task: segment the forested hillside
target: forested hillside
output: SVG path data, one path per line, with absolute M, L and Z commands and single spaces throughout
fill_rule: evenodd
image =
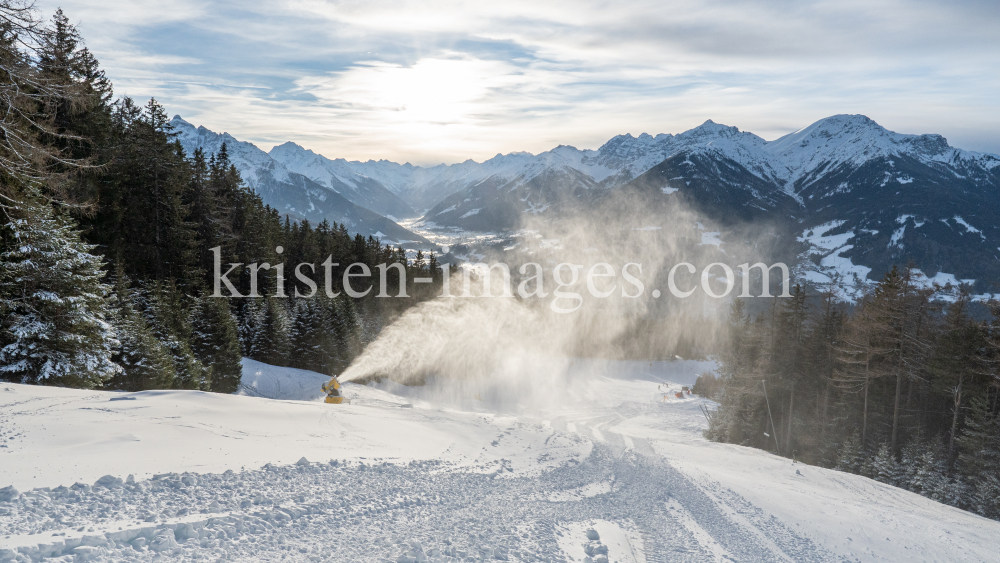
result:
M 239 384 L 242 355 L 270 363 L 336 374 L 385 321 L 410 304 L 433 293 L 435 284 L 409 289 L 414 299 L 349 298 L 340 291 L 344 267 L 358 261 L 374 270 L 377 263 L 405 263 L 409 280 L 422 271 L 439 280 L 436 258 L 408 260 L 403 249 L 384 246 L 375 238 L 351 234 L 343 224 L 294 222 L 263 203 L 259 195 L 244 185 L 223 144 L 216 154 L 184 153 L 163 107 L 153 99 L 141 103 L 127 97 L 115 97 L 111 83 L 69 19 L 60 11 L 44 22 L 28 3 L 6 0 L 0 3 L 0 204 L 4 220 L 0 238 L 0 380 L 88 388 L 126 389 L 178 388 L 233 392 Z M 277 296 L 276 271 L 260 271 L 259 298 L 213 298 L 214 247 L 219 249 L 223 272 L 233 263 L 288 263 L 286 297 Z M 296 298 L 311 291 L 290 271 L 301 262 L 314 264 L 315 298 Z M 251 294 L 250 271 L 244 267 L 229 276 L 239 295 Z M 327 283 L 322 263 L 329 258 L 336 264 Z M 362 291 L 378 280 L 357 279 L 353 287 Z M 389 291 L 395 296 L 400 280 L 389 275 Z
M 776 299 L 767 311 L 751 317 L 743 300 L 734 302 L 729 315 L 727 351 L 720 358 L 720 379 L 707 374 L 699 378 L 695 391 L 717 398 L 721 405 L 711 417 L 706 435 L 712 440 L 753 446 L 810 463 L 857 473 L 993 518 L 1000 518 L 1000 306 L 993 300 L 987 320 L 973 317 L 969 296 L 964 292 L 951 302 L 935 299 L 935 289 L 915 284 L 911 269 L 891 270 L 851 312 L 833 300 L 831 294 L 821 298 L 809 298 L 797 288 L 792 299 Z

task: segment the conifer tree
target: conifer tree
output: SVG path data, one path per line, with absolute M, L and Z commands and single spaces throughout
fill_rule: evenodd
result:
M 241 361 L 242 357 L 236 320 L 230 309 L 229 299 L 225 298 L 202 297 L 196 301 L 192 308 L 191 321 L 191 348 L 197 358 L 210 372 L 211 382 L 209 387 L 212 391 L 222 393 L 234 393 L 239 385 L 242 373 Z
M 225 222 L 218 210 L 212 183 L 209 176 L 209 168 L 203 152 L 200 148 L 195 150 L 190 161 L 190 177 L 184 199 L 195 233 L 197 244 L 198 264 L 203 272 L 212 273 L 214 265 L 214 255 L 210 249 L 223 245 L 224 239 Z M 211 280 L 207 279 L 207 286 L 211 288 Z
M 952 415 L 948 432 L 948 451 L 949 459 L 954 453 L 961 423 L 963 419 L 963 406 L 982 371 L 980 354 L 985 347 L 981 326 L 968 317 L 968 295 L 963 291 L 956 301 L 948 307 L 944 331 L 931 362 L 931 366 L 937 386 L 943 393 L 951 394 L 949 409 Z
M 128 275 L 137 280 L 165 280 L 173 277 L 184 288 L 198 288 L 205 277 L 199 266 L 196 248 L 196 232 L 184 197 L 190 182 L 189 167 L 162 106 L 152 99 L 141 109 L 128 98 L 124 98 L 114 106 L 115 154 L 106 171 L 109 176 L 103 187 L 101 216 L 94 219 L 102 226 L 95 242 L 103 244 L 112 258 L 121 261 Z
M 31 4 L 24 2 L 0 3 L 0 99 L 4 108 L 0 113 L 0 190 L 0 201 L 9 206 L 28 193 L 20 191 L 26 183 L 57 204 L 72 205 L 71 201 L 59 192 L 59 175 L 68 167 L 84 166 L 87 162 L 62 152 L 56 141 L 64 142 L 78 138 L 71 133 L 61 132 L 54 122 L 54 113 L 45 110 L 55 102 L 67 101 L 77 104 L 80 100 L 80 92 L 76 85 L 63 83 L 44 72 L 35 63 L 46 55 L 43 48 L 53 33 L 41 24 Z
M 829 462 L 830 449 L 827 434 L 830 427 L 830 418 L 829 413 L 831 397 L 833 390 L 836 348 L 842 327 L 842 314 L 835 305 L 835 295 L 832 285 L 822 295 L 822 302 L 819 309 L 813 318 L 813 326 L 809 338 L 806 364 L 808 370 L 813 376 L 820 403 L 817 407 L 817 424 L 819 432 L 818 439 L 825 461 Z
M 191 325 L 187 299 L 172 280 L 162 282 L 151 282 L 146 293 L 146 315 L 157 337 L 170 353 L 173 360 L 176 373 L 173 383 L 174 388 L 208 390 L 211 383 L 211 373 L 195 355 L 191 347 L 193 329 Z
M 897 464 L 895 459 L 888 444 L 882 443 L 872 461 L 872 474 L 875 479 L 886 484 L 895 485 L 899 485 L 899 476 Z
M 284 366 L 288 365 L 289 354 L 291 349 L 289 318 L 282 300 L 272 297 L 260 298 L 261 303 L 258 318 L 259 323 L 253 332 L 251 339 L 251 345 L 250 358 L 273 365 Z
M 428 271 L 434 283 L 441 282 L 443 271 L 434 252 L 430 251 L 428 257 Z
M 335 354 L 332 369 L 338 372 L 343 370 L 360 350 L 361 329 L 358 312 L 353 300 L 342 294 L 334 300 L 332 311 L 336 313 L 328 317 L 330 324 L 327 329 L 328 333 L 332 333 L 336 338 Z
M 882 336 L 886 333 L 885 317 L 880 306 L 884 303 L 873 299 L 867 299 L 862 302 L 853 316 L 845 323 L 844 331 L 837 348 L 838 360 L 835 381 L 842 390 L 862 396 L 861 407 L 861 447 L 866 449 L 868 441 L 872 383 L 880 374 L 879 368 L 881 360 L 892 351 L 885 348 Z
M 988 473 L 984 474 L 980 474 L 975 485 L 975 492 L 970 500 L 971 508 L 976 512 L 988 518 L 996 519 L 1000 519 L 1000 477 L 995 473 Z
M 853 473 L 860 473 L 862 462 L 862 444 L 860 436 L 855 432 L 845 441 L 836 466 L 837 470 Z
M 124 369 L 105 384 L 106 388 L 129 391 L 172 388 L 176 375 L 176 370 L 170 353 L 155 335 L 148 321 L 134 306 L 134 291 L 130 289 L 128 278 L 119 270 L 116 275 L 115 293 L 117 297 L 113 307 L 113 323 L 119 336 L 120 345 L 115 356 L 116 361 Z
M 58 216 L 37 192 L 18 200 L 14 206 L 4 206 L 3 251 L 0 255 L 0 320 L 2 324 L 0 356 L 0 375 L 10 381 L 90 388 L 98 387 L 122 370 L 111 359 L 118 344 L 112 327 L 108 321 L 108 296 L 111 288 L 102 282 L 105 272 L 100 258 L 91 254 L 93 246 L 83 243 L 69 218 Z
M 47 193 L 62 205 L 74 207 L 86 215 L 93 214 L 99 190 L 100 172 L 97 166 L 107 161 L 107 153 L 100 148 L 109 132 L 111 109 L 112 87 L 93 54 L 84 46 L 84 42 L 78 31 L 61 9 L 57 9 L 39 45 L 37 65 L 39 75 L 54 88 L 41 105 L 39 115 L 45 116 L 51 127 L 40 137 L 59 157 L 50 169 L 56 173 L 46 183 Z
M 930 497 L 942 487 L 942 482 L 946 479 L 942 461 L 940 459 L 938 453 L 932 445 L 928 445 L 920 456 L 914 478 L 911 484 L 912 490 L 926 496 Z
M 919 433 L 915 438 L 910 440 L 902 449 L 898 469 L 899 486 L 913 490 L 913 485 L 920 462 L 921 449 L 923 446 L 923 441 Z
M 957 439 L 959 452 L 958 465 L 964 475 L 995 475 L 1000 477 L 1000 416 L 992 412 L 985 398 L 980 396 L 973 398 L 970 402 L 970 411 L 965 421 L 966 426 L 961 437 Z
M 324 333 L 325 324 L 323 317 L 326 312 L 318 305 L 318 299 L 296 299 L 291 309 L 293 317 L 290 328 L 290 344 L 291 348 L 290 363 L 292 367 L 323 372 L 327 362 Z
M 255 354 L 254 347 L 254 337 L 262 323 L 261 319 L 263 311 L 262 307 L 262 303 L 260 299 L 244 298 L 246 299 L 238 299 L 236 309 L 237 331 L 243 356 L 254 358 Z

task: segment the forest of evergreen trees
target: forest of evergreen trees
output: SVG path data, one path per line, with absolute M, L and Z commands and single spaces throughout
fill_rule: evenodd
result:
M 792 298 L 774 299 L 767 311 L 750 316 L 745 300 L 733 302 L 728 319 L 729 344 L 720 358 L 719 378 L 704 373 L 697 382 L 694 392 L 714 397 L 721 405 L 711 416 L 706 436 L 713 440 L 761 448 L 804 462 L 864 475 L 994 519 L 1000 518 L 1000 329 L 1000 303 L 990 301 L 985 312 L 961 290 L 954 299 L 940 299 L 939 289 L 914 283 L 911 269 L 891 270 L 867 296 L 850 309 L 834 301 L 832 294 L 810 297 L 797 287 Z
M 62 10 L 44 22 L 27 2 L 1 0 L 0 7 L 0 209 L 4 220 L 0 238 L 0 381 L 128 390 L 176 388 L 232 392 L 239 386 L 241 355 L 272 364 L 337 374 L 387 320 L 415 302 L 434 294 L 439 283 L 407 288 L 412 299 L 378 299 L 326 295 L 322 264 L 329 256 L 337 264 L 328 286 L 340 293 L 343 267 L 359 261 L 373 270 L 378 263 L 405 263 L 408 282 L 420 275 L 441 278 L 434 255 L 408 260 L 405 251 L 347 231 L 344 225 L 291 220 L 263 204 L 260 197 L 245 186 L 223 147 L 218 154 L 185 154 L 172 131 L 164 108 L 153 99 L 142 105 L 127 97 L 114 98 L 111 83 Z M 213 298 L 213 248 L 221 247 L 222 263 L 314 263 L 319 290 L 314 298 L 295 298 L 295 289 L 308 296 L 311 290 L 286 272 L 288 298 L 275 297 L 275 275 L 262 270 L 258 298 Z M 250 292 L 249 270 L 228 276 L 242 295 Z M 398 292 L 399 276 L 389 268 L 388 283 L 392 296 Z M 378 280 L 359 278 L 352 286 L 362 291 Z

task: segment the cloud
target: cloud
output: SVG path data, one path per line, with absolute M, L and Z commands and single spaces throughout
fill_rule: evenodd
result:
M 994 35 L 1000 24 L 1000 12 L 984 1 L 946 2 L 889 0 L 693 2 L 642 1 L 625 3 L 510 0 L 502 3 L 464 3 L 445 0 L 397 1 L 214 3 L 179 2 L 166 9 L 160 4 L 120 6 L 104 0 L 61 2 L 69 18 L 83 21 L 82 30 L 122 94 L 155 97 L 190 120 L 263 146 L 291 139 L 330 157 L 381 158 L 427 163 L 489 158 L 498 152 L 547 150 L 560 143 L 593 148 L 619 132 L 679 132 L 710 118 L 773 138 L 834 113 L 863 113 L 897 132 L 938 132 L 962 148 L 999 152 L 1000 81 L 994 68 L 1000 49 Z

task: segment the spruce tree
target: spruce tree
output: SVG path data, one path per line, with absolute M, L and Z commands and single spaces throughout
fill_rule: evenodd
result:
M 880 446 L 872 462 L 872 473 L 874 478 L 881 482 L 895 486 L 899 484 L 899 469 L 892 453 L 890 445 L 883 443 Z
M 970 500 L 971 508 L 976 512 L 985 517 L 995 519 L 1000 519 L 1000 476 L 994 473 L 989 473 L 980 475 L 976 482 L 974 494 Z
M 361 344 L 361 324 L 354 300 L 342 294 L 334 300 L 333 314 L 328 317 L 330 325 L 326 332 L 334 334 L 336 339 L 335 355 L 331 369 L 338 373 L 347 367 L 356 355 L 360 352 Z
M 1000 476 L 1000 417 L 990 409 L 989 405 L 983 397 L 976 397 L 970 403 L 970 411 L 966 419 L 966 426 L 957 442 L 959 451 L 958 466 L 965 475 L 978 475 L 995 474 Z
M 931 370 L 934 377 L 935 385 L 942 395 L 951 395 L 948 408 L 951 412 L 950 425 L 948 432 L 948 451 L 949 459 L 954 454 L 961 426 L 964 421 L 963 412 L 969 396 L 973 396 L 983 371 L 981 354 L 986 347 L 982 326 L 968 317 L 968 293 L 962 292 L 957 300 L 949 305 L 946 314 L 944 333 L 940 338 L 934 356 L 931 360 Z
M 862 462 L 862 444 L 859 434 L 855 432 L 844 443 L 836 467 L 837 470 L 853 473 L 860 473 Z
M 170 352 L 157 338 L 146 318 L 134 306 L 134 293 L 130 288 L 128 279 L 120 270 L 116 276 L 115 292 L 117 296 L 114 306 L 113 323 L 119 336 L 120 345 L 116 352 L 115 360 L 124 370 L 106 383 L 105 387 L 116 390 L 135 391 L 172 388 L 176 375 L 176 370 Z
M 10 381 L 90 388 L 98 387 L 122 370 L 111 358 L 118 344 L 109 317 L 108 296 L 111 288 L 102 281 L 105 274 L 101 259 L 91 253 L 94 247 L 81 241 L 71 219 L 57 215 L 34 189 L 12 206 L 3 206 L 7 221 L 3 228 L 3 251 L 0 255 L 0 345 L 0 376 Z
M 255 358 L 256 354 L 254 348 L 255 336 L 262 323 L 263 308 L 261 299 L 244 298 L 237 301 L 237 331 L 241 346 L 242 354 L 246 357 Z
M 290 345 L 291 349 L 290 362 L 292 367 L 320 372 L 324 372 L 329 361 L 324 318 L 328 313 L 319 303 L 319 298 L 312 299 L 297 299 L 291 308 L 292 316 L 290 331 Z
M 59 159 L 50 169 L 58 174 L 46 182 L 46 192 L 61 205 L 83 210 L 85 216 L 94 210 L 100 189 L 101 172 L 98 166 L 107 162 L 107 151 L 103 150 L 110 126 L 112 87 L 93 54 L 85 47 L 83 39 L 61 9 L 57 9 L 38 48 L 37 68 L 40 76 L 54 88 L 41 105 L 39 115 L 45 115 L 50 126 L 40 138 L 59 154 Z
M 210 372 L 211 382 L 209 387 L 212 391 L 222 393 L 232 393 L 236 391 L 240 383 L 242 372 L 241 361 L 242 357 L 236 320 L 230 309 L 229 300 L 225 298 L 202 297 L 196 301 L 191 314 L 191 348 L 197 358 Z
M 214 255 L 211 249 L 224 243 L 225 226 L 217 208 L 216 199 L 209 176 L 209 168 L 201 148 L 195 150 L 190 162 L 190 177 L 184 199 L 195 233 L 197 249 L 197 259 L 200 269 L 208 275 L 205 280 L 207 287 L 212 287 L 211 274 L 214 268 Z
M 211 382 L 211 373 L 195 355 L 191 347 L 193 329 L 191 325 L 187 298 L 172 280 L 152 282 L 145 293 L 146 316 L 158 338 L 170 353 L 173 360 L 176 373 L 173 383 L 173 388 L 209 390 Z
M 291 348 L 289 318 L 283 301 L 273 297 L 261 298 L 260 308 L 257 318 L 258 323 L 251 337 L 251 358 L 261 362 L 279 366 L 287 366 Z
M 175 279 L 183 288 L 196 289 L 203 283 L 205 276 L 198 262 L 196 227 L 190 218 L 189 205 L 185 198 L 190 182 L 190 169 L 162 106 L 152 99 L 143 107 L 138 107 L 127 97 L 116 103 L 113 119 L 115 132 L 112 141 L 115 147 L 114 157 L 106 168 L 107 178 L 102 187 L 101 207 L 95 220 L 101 227 L 95 234 L 94 241 L 103 244 L 112 258 L 121 261 L 128 275 L 137 280 L 160 280 Z

